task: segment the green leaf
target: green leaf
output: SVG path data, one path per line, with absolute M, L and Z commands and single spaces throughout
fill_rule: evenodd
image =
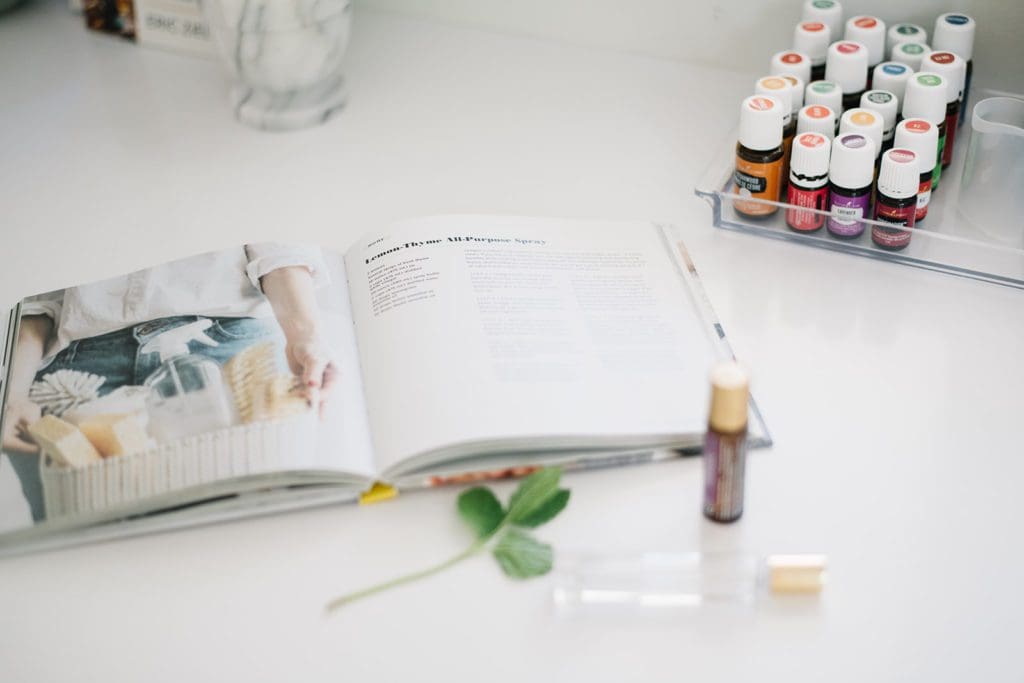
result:
M 506 574 L 511 578 L 522 579 L 543 575 L 551 570 L 553 563 L 553 551 L 551 546 L 536 540 L 526 532 L 512 528 L 503 535 L 492 551 L 494 556 Z
M 548 498 L 546 502 L 531 513 L 514 522 L 517 525 L 532 528 L 534 528 L 546 523 L 558 515 L 566 506 L 570 497 L 570 491 L 567 489 L 559 489 L 554 495 Z
M 501 504 L 490 489 L 485 487 L 474 487 L 461 493 L 457 502 L 458 512 L 463 519 L 473 530 L 479 538 L 485 538 L 498 528 L 505 516 L 505 512 Z
M 560 467 L 544 468 L 535 472 L 522 481 L 511 497 L 509 503 L 509 520 L 515 524 L 520 524 L 524 519 L 528 519 L 547 503 L 549 499 L 558 493 L 558 486 L 562 471 Z

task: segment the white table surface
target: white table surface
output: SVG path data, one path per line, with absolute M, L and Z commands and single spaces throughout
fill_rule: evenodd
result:
M 291 134 L 261 134 L 235 123 L 227 110 L 225 78 L 218 64 L 142 48 L 85 31 L 60 3 L 36 2 L 0 19 L 0 302 L 243 241 L 286 237 L 345 247 L 362 232 L 397 218 L 434 213 L 471 212 L 658 220 L 679 224 L 736 351 L 755 372 L 755 391 L 777 444 L 750 457 L 746 515 L 737 525 L 717 526 L 700 517 L 700 460 L 568 475 L 573 500 L 565 514 L 538 533 L 559 549 L 817 551 L 829 554 L 832 581 L 814 610 L 703 609 L 662 620 L 561 621 L 550 613 L 548 580 L 510 583 L 488 557 L 477 558 L 427 582 L 375 597 L 328 618 L 320 611 L 327 597 L 454 554 L 469 540 L 454 513 L 455 490 L 426 491 L 373 507 L 339 506 L 0 560 L 0 678 L 5 681 L 672 680 L 1022 680 L 1024 665 L 1016 649 L 1024 632 L 1022 450 L 1024 291 L 711 229 L 709 208 L 691 194 L 693 185 L 733 124 L 735 105 L 753 76 L 450 27 L 379 14 L 357 14 L 350 56 L 351 103 L 341 115 L 324 127 Z

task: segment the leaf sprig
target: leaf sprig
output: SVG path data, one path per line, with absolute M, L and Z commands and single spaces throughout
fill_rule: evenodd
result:
M 553 550 L 551 546 L 536 539 L 526 530 L 540 526 L 556 517 L 568 504 L 571 491 L 559 487 L 562 471 L 560 467 L 539 469 L 522 481 L 509 499 L 508 508 L 504 507 L 489 487 L 473 487 L 461 493 L 457 502 L 458 513 L 476 535 L 476 539 L 466 550 L 437 565 L 341 596 L 329 602 L 325 608 L 329 612 L 362 598 L 436 574 L 489 548 L 506 575 L 517 580 L 547 574 L 553 566 Z

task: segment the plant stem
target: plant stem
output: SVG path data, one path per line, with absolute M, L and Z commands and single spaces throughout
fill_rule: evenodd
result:
M 329 612 L 355 601 L 382 591 L 434 575 L 478 553 L 493 535 L 493 534 L 478 540 L 464 551 L 441 563 L 423 570 L 408 574 L 361 590 L 346 594 L 334 599 L 327 604 L 325 610 Z

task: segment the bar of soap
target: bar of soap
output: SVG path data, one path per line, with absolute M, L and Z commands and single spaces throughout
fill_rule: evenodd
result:
M 100 454 L 77 426 L 51 415 L 46 415 L 28 428 L 29 433 L 44 452 L 60 465 L 72 467 L 81 467 L 100 460 Z
M 136 415 L 127 413 L 97 415 L 83 419 L 77 424 L 80 430 L 103 457 L 126 455 L 145 450 L 148 446 L 148 437 Z

